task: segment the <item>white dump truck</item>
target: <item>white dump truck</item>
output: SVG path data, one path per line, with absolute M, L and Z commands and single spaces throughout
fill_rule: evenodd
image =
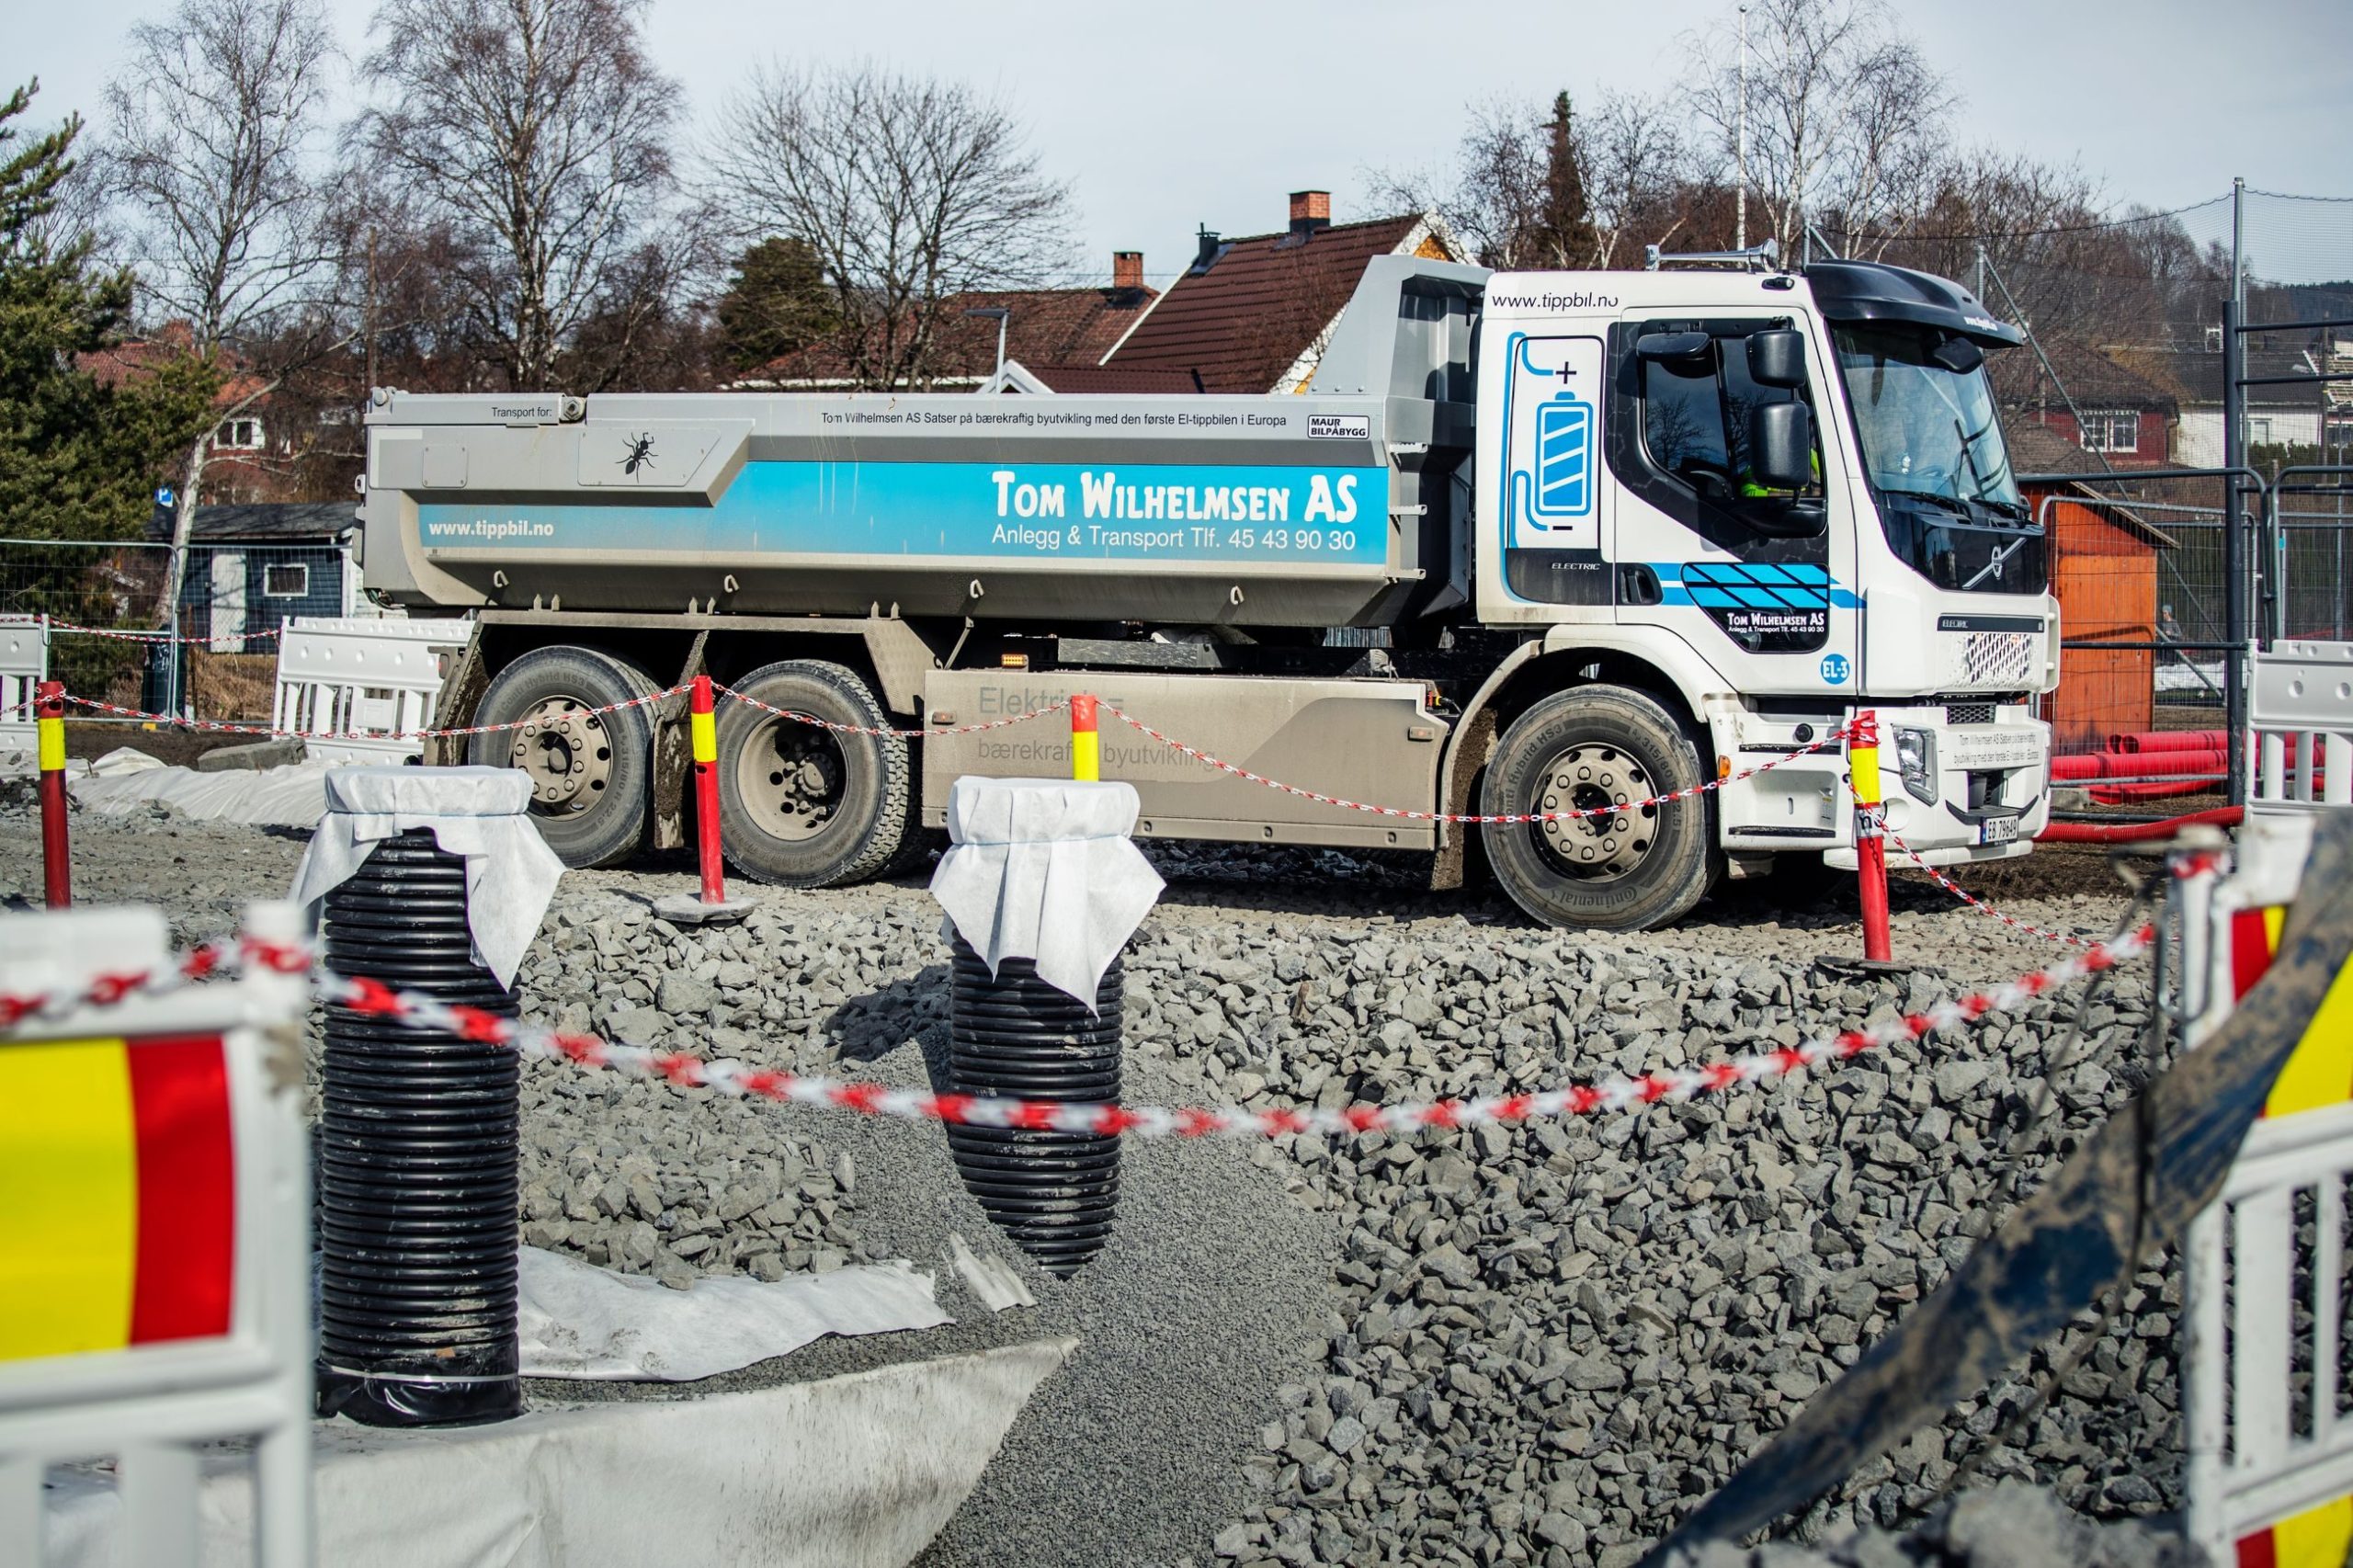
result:
M 883 874 L 921 846 L 958 775 L 1054 775 L 1067 767 L 1067 727 L 1053 722 L 942 734 L 1089 692 L 1176 739 L 1309 791 L 1422 812 L 1504 814 L 1622 807 L 1579 819 L 1482 829 L 1338 808 L 1215 771 L 1106 715 L 1102 771 L 1140 790 L 1144 835 L 1427 851 L 1434 886 L 1459 885 L 1472 847 L 1529 915 L 1553 924 L 1636 929 L 1676 920 L 1722 878 L 1855 863 L 1842 749 L 1809 750 L 1866 705 L 1880 713 L 1889 825 L 1936 865 L 2022 855 L 2048 815 L 2048 733 L 2031 703 L 2055 683 L 2060 633 L 2041 533 L 2012 479 L 1983 358 L 2020 337 L 1953 282 L 1883 265 L 1824 261 L 1793 271 L 1743 256 L 1671 259 L 1644 272 L 1511 274 L 1400 256 L 1372 261 L 1299 396 L 374 394 L 368 413 L 362 573 L 387 603 L 472 616 L 476 631 L 444 694 L 444 723 L 530 722 L 430 754 L 529 771 L 546 838 L 574 866 L 685 840 L 683 700 L 591 713 L 704 672 L 771 707 L 843 725 L 926 731 L 920 740 L 824 729 L 725 700 L 717 723 L 722 836 L 728 860 L 756 880 L 812 887 Z M 1643 802 L 1722 778 L 1726 786 L 1669 805 Z

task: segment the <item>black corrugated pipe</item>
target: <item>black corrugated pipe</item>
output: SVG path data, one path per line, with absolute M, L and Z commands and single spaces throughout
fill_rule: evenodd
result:
M 329 1007 L 325 1018 L 317 1208 L 322 1257 L 318 1412 L 388 1426 L 458 1425 L 505 1419 L 521 1413 L 517 1312 L 517 1058 L 514 1051 Z M 464 858 L 439 850 L 429 832 L 415 831 L 379 843 L 358 871 L 324 896 L 326 964 L 338 974 L 364 976 L 507 1016 L 517 1012 L 512 995 L 470 957 Z
M 1006 958 L 994 978 L 977 952 L 959 936 L 952 943 L 950 1077 L 954 1092 L 1062 1103 L 1112 1102 L 1120 1095 L 1123 979 L 1121 962 L 1116 956 L 1098 982 L 1093 1016 L 1084 1003 L 1039 979 L 1032 959 Z M 947 1130 L 952 1157 L 966 1186 L 997 1226 L 1049 1271 L 1068 1277 L 1099 1252 L 1111 1231 L 1118 1194 L 1120 1138 L 1116 1135 L 950 1124 Z

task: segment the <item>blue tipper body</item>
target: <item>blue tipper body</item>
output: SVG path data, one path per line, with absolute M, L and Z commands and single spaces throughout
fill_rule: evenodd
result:
M 1068 558 L 1127 562 L 1235 562 L 1380 566 L 1388 552 L 1388 471 L 1378 467 L 759 460 L 751 462 L 712 506 L 649 505 L 623 491 L 609 505 L 434 501 L 418 506 L 421 540 L 428 551 L 504 549 L 758 553 L 847 557 Z

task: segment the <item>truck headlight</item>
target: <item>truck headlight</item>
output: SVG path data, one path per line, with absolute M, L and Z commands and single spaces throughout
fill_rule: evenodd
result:
M 1922 729 L 1899 727 L 1894 730 L 1896 748 L 1903 785 L 1906 792 L 1925 804 L 1934 804 L 1938 801 L 1936 744 L 1933 732 Z

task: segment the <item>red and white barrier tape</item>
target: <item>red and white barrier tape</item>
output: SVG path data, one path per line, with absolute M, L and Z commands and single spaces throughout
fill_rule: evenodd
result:
M 302 973 L 313 968 L 313 955 L 299 946 L 247 940 L 203 943 L 174 958 L 169 963 L 153 968 L 94 974 L 79 990 L 20 994 L 0 993 L 0 1033 L 15 1028 L 30 1018 L 59 1017 L 85 1007 L 116 1006 L 132 1000 L 165 995 L 202 981 L 255 965 L 280 973 Z
M 321 972 L 314 983 L 319 998 L 361 1015 L 517 1051 L 522 1054 L 723 1093 L 904 1119 L 1108 1135 L 1200 1137 L 1392 1132 L 1630 1111 L 1766 1082 L 2017 1009 L 2054 990 L 2137 957 L 2154 940 L 2154 927 L 2146 925 L 2009 983 L 1893 1019 L 1814 1038 L 1800 1045 L 1737 1055 L 1703 1067 L 1661 1069 L 1535 1093 L 1328 1108 L 1293 1107 L 1257 1110 L 1231 1106 L 1173 1108 L 939 1094 L 757 1068 L 732 1060 L 712 1060 L 530 1025 L 366 978 Z M 100 975 L 76 992 L 0 996 L 0 1032 L 30 1019 L 163 994 L 248 962 L 290 974 L 312 967 L 312 956 L 300 947 L 250 942 L 200 946 L 169 967 Z M 2209 854 L 2177 868 L 2178 876 L 2203 875 L 2220 864 Z
M 1393 1132 L 1631 1111 L 1786 1076 L 2020 1007 L 2051 991 L 2136 957 L 2154 940 L 2154 926 L 2144 926 L 2003 985 L 1905 1016 L 1783 1048 L 1733 1057 L 1704 1067 L 1663 1069 L 1530 1094 L 1326 1108 L 1295 1107 L 1256 1110 L 1230 1106 L 1173 1108 L 1099 1103 L 1064 1103 L 936 1093 L 787 1073 L 545 1028 L 365 979 L 325 974 L 318 982 L 322 998 L 358 1014 L 549 1059 L 717 1092 L 902 1119 L 1094 1134 L 1188 1137 Z
M 142 710 L 66 693 L 63 699 L 74 706 L 116 716 L 206 732 L 269 737 L 336 741 L 359 740 L 405 741 L 510 732 L 543 722 L 537 717 L 499 723 L 399 732 L 351 731 L 310 731 L 179 717 Z M 683 685 L 604 706 L 572 710 L 572 716 L 598 716 L 654 703 L 688 692 L 689 686 Z
M 125 642 L 208 646 L 216 642 L 239 642 L 274 639 L 281 634 L 283 628 L 278 627 L 207 635 L 192 636 L 159 631 L 140 631 L 97 628 L 51 619 L 47 624 L 51 631 L 91 636 Z
M 2006 926 L 2040 937 L 2081 948 L 2091 945 L 2088 938 L 2044 928 L 1997 908 L 1959 885 L 1892 830 L 1884 830 L 1884 836 L 1939 886 L 1966 904 Z
M 961 735 L 1008 727 L 1069 710 L 1067 698 L 1017 715 L 959 726 L 925 729 L 903 729 L 888 727 L 869 727 L 823 720 L 810 714 L 772 705 L 725 685 L 715 683 L 713 689 L 738 701 L 789 721 L 837 733 L 906 739 Z
M 1103 708 L 1141 733 L 1211 768 L 1290 795 L 1351 811 L 1387 817 L 1459 824 L 1498 825 L 1534 824 L 1608 816 L 1691 799 L 1756 776 L 1843 740 L 1849 732 L 1843 726 L 1772 760 L 1727 773 L 1723 777 L 1665 794 L 1598 807 L 1505 814 L 1455 813 L 1369 804 L 1337 797 L 1273 779 L 1179 742 L 1107 702 Z

